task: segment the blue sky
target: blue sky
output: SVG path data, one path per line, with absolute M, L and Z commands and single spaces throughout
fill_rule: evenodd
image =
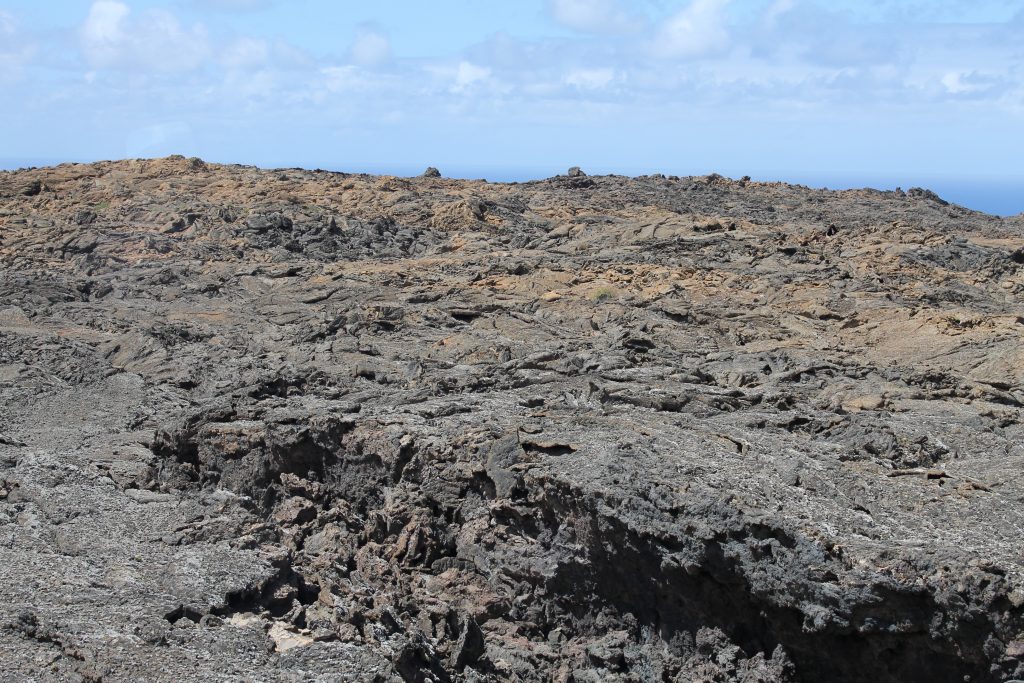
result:
M 30 160 L 99 159 L 183 153 L 217 161 L 403 171 L 435 164 L 448 172 L 493 177 L 551 173 L 577 163 L 592 171 L 747 174 L 837 185 L 857 180 L 908 185 L 933 178 L 1016 184 L 1024 191 L 1024 0 L 924 1 L 910 0 L 614 0 L 420 1 L 210 0 L 0 0 L 1 158 Z

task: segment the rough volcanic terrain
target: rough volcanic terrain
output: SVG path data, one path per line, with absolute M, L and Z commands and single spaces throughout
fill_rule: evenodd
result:
M 589 177 L 581 172 L 520 184 L 223 166 L 175 157 L 0 172 L 0 681 L 679 681 L 1003 681 L 1024 677 L 1024 216 L 1003 220 L 950 205 L 928 191 L 831 191 L 712 177 Z

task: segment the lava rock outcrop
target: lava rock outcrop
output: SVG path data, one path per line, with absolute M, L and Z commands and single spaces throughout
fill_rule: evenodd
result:
M 1003 681 L 1024 677 L 1024 342 L 1024 218 L 999 219 L 951 205 L 928 192 L 832 191 L 715 177 L 568 175 L 516 185 L 454 180 L 430 171 L 415 179 L 223 165 L 175 157 L 0 172 L 0 638 L 4 680 L 27 681 L 244 681 Z

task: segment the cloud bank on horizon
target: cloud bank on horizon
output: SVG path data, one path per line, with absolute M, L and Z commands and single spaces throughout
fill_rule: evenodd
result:
M 482 168 L 560 168 L 571 163 L 616 172 L 801 171 L 829 173 L 927 173 L 1024 177 L 1024 0 L 931 1 L 905 0 L 544 0 L 473 4 L 462 0 L 381 3 L 254 0 L 53 0 L 8 0 L 0 11 L 0 85 L 6 96 L 0 119 L 6 136 L 2 156 L 31 159 L 87 159 L 184 153 L 227 162 L 345 167 L 430 164 Z

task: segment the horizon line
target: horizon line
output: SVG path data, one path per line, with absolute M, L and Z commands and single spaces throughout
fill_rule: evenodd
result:
M 816 190 L 833 192 L 866 190 L 884 193 L 917 189 L 935 191 L 937 187 L 926 183 L 938 183 L 939 192 L 934 192 L 945 201 L 969 210 L 1000 217 L 1013 217 L 1024 214 L 1024 177 L 1008 179 L 1002 176 L 956 175 L 944 173 L 897 171 L 752 170 L 735 177 L 736 169 L 708 170 L 704 172 L 673 172 L 626 166 L 610 170 L 606 164 L 583 165 L 567 165 L 561 172 L 555 171 L 556 164 L 521 165 L 479 164 L 466 163 L 414 165 L 410 162 L 347 162 L 344 169 L 340 164 L 308 163 L 246 163 L 203 158 L 194 155 L 170 154 L 169 155 L 91 159 L 73 159 L 13 157 L 0 157 L 0 172 L 14 172 L 57 167 L 64 164 L 86 165 L 177 158 L 198 158 L 207 163 L 225 166 L 239 166 L 271 171 L 290 169 L 312 171 L 412 178 L 420 175 L 428 168 L 437 168 L 444 178 L 455 180 L 479 180 L 495 183 L 524 183 L 544 180 L 565 175 L 568 169 L 578 167 L 588 176 L 639 178 L 653 176 L 696 178 L 718 175 L 736 181 L 745 179 L 760 183 L 779 183 Z M 1000 202 L 989 196 L 988 208 L 968 203 L 955 191 L 950 196 L 949 182 L 976 191 L 983 188 L 1016 190 Z M 1009 209 L 1010 203 L 1018 205 L 1017 211 Z M 1000 211 L 991 209 L 997 204 L 1003 207 Z M 482 173 L 499 174 L 485 178 Z M 1008 201 L 1010 197 L 1023 199 L 1012 202 Z

